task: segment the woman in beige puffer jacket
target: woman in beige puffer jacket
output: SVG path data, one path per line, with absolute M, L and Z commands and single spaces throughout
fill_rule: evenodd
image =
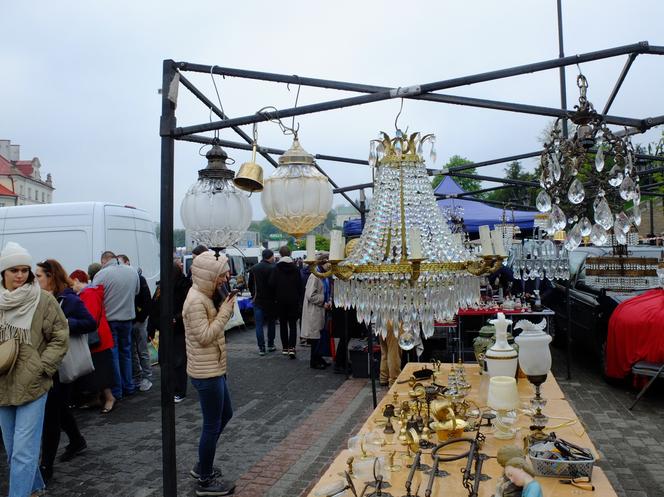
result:
M 235 298 L 225 299 L 218 312 L 214 305 L 212 298 L 218 286 L 226 282 L 230 274 L 227 257 L 222 254 L 217 260 L 210 251 L 196 257 L 191 265 L 192 284 L 184 304 L 182 313 L 185 330 L 187 357 L 187 372 L 194 387 L 198 392 L 203 418 L 202 430 L 199 445 L 199 462 L 195 464 L 191 471 L 192 476 L 198 478 L 196 495 L 227 495 L 232 493 L 234 486 L 219 480 L 221 471 L 213 466 L 218 438 L 232 416 L 232 410 L 229 392 L 226 383 L 226 357 L 224 328 L 233 313 Z

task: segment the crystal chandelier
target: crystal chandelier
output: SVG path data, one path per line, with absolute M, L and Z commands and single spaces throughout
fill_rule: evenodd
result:
M 511 251 L 511 266 L 516 275 L 518 273 L 524 281 L 529 279 L 532 280 L 546 278 L 550 280 L 559 279 L 564 280 L 569 279 L 569 259 L 567 250 L 563 247 L 557 245 L 551 240 L 540 239 L 524 239 L 522 243 L 513 245 Z
M 360 239 L 346 260 L 338 262 L 334 271 L 340 279 L 335 285 L 335 304 L 346 309 L 356 307 L 358 321 L 373 325 L 374 332 L 385 337 L 389 329 L 398 336 L 400 347 L 408 351 L 421 342 L 421 331 L 426 339 L 434 334 L 434 322 L 452 318 L 459 308 L 471 305 L 479 301 L 479 278 L 469 273 L 470 256 L 463 245 L 461 237 L 453 235 L 436 203 L 422 155 L 423 146 L 434 146 L 434 136 L 415 133 L 408 136 L 398 130 L 394 139 L 382 132 L 380 139 L 371 142 L 370 163 L 376 167 L 372 207 Z
M 586 78 L 581 74 L 576 79 L 580 91 L 579 104 L 575 106 L 576 111 L 568 117 L 576 126 L 575 133 L 569 139 L 562 136 L 560 119 L 557 120 L 541 155 L 541 169 L 540 184 L 542 188 L 536 199 L 537 210 L 550 213 L 546 230 L 550 234 L 570 226 L 565 243 L 566 248 L 571 251 L 579 246 L 583 237 L 588 236 L 594 245 L 604 245 L 609 237 L 608 231 L 612 228 L 618 244 L 624 244 L 631 225 L 640 225 L 641 220 L 639 208 L 640 199 L 639 180 L 634 163 L 634 151 L 629 137 L 616 135 L 609 129 L 586 96 L 588 85 Z M 632 200 L 634 206 L 628 214 L 623 203 Z M 593 198 L 592 204 L 583 200 Z M 615 215 L 611 208 L 620 211 Z
M 238 242 L 251 223 L 252 210 L 247 196 L 237 189 L 233 182 L 234 172 L 226 167 L 227 154 L 216 142 L 206 154 L 208 164 L 206 168 L 198 171 L 199 178 L 188 190 L 182 202 L 180 211 L 183 224 L 195 243 L 200 243 L 217 250 L 230 246 Z

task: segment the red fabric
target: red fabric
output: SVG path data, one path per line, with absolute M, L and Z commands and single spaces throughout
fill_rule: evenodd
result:
M 631 366 L 640 361 L 646 361 L 656 363 L 664 361 L 664 289 L 656 289 L 625 301 L 615 309 L 609 321 L 608 334 L 606 348 L 606 374 L 611 377 L 618 378 L 623 378 L 631 372 Z
M 106 316 L 103 304 L 104 294 L 104 288 L 102 284 L 97 286 L 88 286 L 80 292 L 79 296 L 90 313 L 94 317 L 98 324 L 98 331 L 100 339 L 100 343 L 95 347 L 91 348 L 91 353 L 97 353 L 112 348 L 114 343 L 110 328 Z

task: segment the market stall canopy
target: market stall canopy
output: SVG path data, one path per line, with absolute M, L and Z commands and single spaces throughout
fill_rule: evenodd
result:
M 493 207 L 483 203 L 469 200 L 462 198 L 448 198 L 438 200 L 438 205 L 441 209 L 459 207 L 463 208 L 463 215 L 465 230 L 470 233 L 478 232 L 481 225 L 488 225 L 493 229 L 495 224 L 501 224 L 503 217 L 503 209 Z M 537 212 L 520 211 L 508 209 L 505 213 L 508 222 L 517 224 L 522 229 L 532 229 L 534 224 L 534 217 Z M 444 178 L 436 188 L 434 192 L 437 195 L 458 195 L 466 192 L 449 176 L 445 176 Z

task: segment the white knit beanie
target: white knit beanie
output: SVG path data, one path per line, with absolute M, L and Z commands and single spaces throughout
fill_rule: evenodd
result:
M 27 266 L 32 267 L 32 258 L 26 249 L 14 242 L 8 242 L 0 253 L 0 272 L 4 271 L 9 268 L 19 266 Z

